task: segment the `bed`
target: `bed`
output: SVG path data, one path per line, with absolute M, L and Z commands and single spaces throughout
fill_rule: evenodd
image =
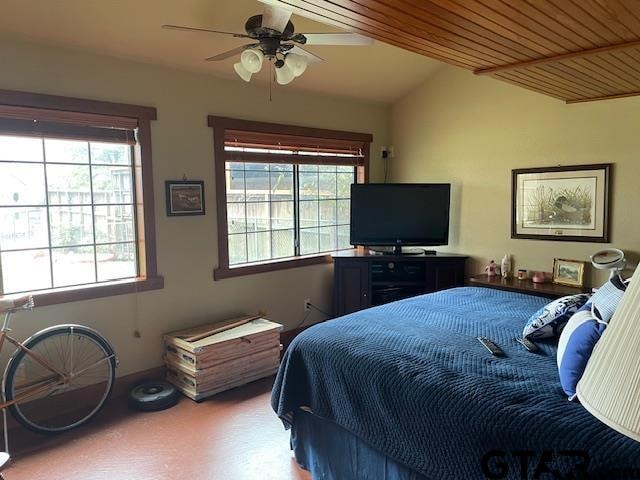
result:
M 311 471 L 314 478 L 333 479 L 404 479 L 429 480 L 489 478 L 527 478 L 546 469 L 558 474 L 539 478 L 560 478 L 571 473 L 589 472 L 589 478 L 640 478 L 640 444 L 603 425 L 578 403 L 567 401 L 558 381 L 554 342 L 540 343 L 540 354 L 528 353 L 516 340 L 528 318 L 549 300 L 528 295 L 477 287 L 463 287 L 416 297 L 358 312 L 311 327 L 297 337 L 286 351 L 273 388 L 272 407 L 291 432 L 291 441 L 298 464 Z M 494 340 L 506 353 L 504 358 L 494 357 L 474 338 L 482 335 Z

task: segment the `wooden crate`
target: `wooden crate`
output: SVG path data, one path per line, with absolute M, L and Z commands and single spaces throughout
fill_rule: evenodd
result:
M 250 317 L 241 319 L 235 319 L 222 323 L 205 325 L 170 333 L 164 336 L 166 350 L 164 359 L 167 367 L 167 379 L 175 385 L 186 395 L 196 401 L 225 390 L 271 375 L 276 372 L 279 365 L 281 346 L 279 337 L 282 326 L 263 318 Z M 222 332 L 220 328 L 229 328 Z

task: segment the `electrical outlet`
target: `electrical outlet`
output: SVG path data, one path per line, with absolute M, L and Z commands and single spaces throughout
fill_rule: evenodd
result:
M 311 307 L 311 300 L 309 299 L 305 299 L 304 302 L 304 311 L 306 312 L 310 311 Z

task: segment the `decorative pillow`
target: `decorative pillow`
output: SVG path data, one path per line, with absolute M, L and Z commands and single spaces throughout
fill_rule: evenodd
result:
M 605 323 L 608 323 L 612 317 L 627 287 L 626 284 L 620 276 L 615 276 L 601 287 L 597 289 L 592 298 L 590 303 L 593 305 L 592 312 L 596 318 Z
M 590 298 L 590 294 L 579 294 L 564 297 L 554 300 L 538 311 L 529 319 L 523 330 L 523 337 L 533 339 L 549 338 L 559 335 L 571 316 L 581 308 Z
M 576 387 L 586 368 L 589 359 L 596 344 L 599 340 L 606 327 L 606 323 L 600 322 L 592 313 L 592 305 L 589 301 L 576 313 L 569 320 L 560 337 L 557 354 L 557 362 L 561 385 L 569 400 L 573 401 L 576 396 Z

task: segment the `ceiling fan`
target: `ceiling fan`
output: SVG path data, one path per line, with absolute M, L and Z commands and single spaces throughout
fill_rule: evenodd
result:
M 184 31 L 214 33 L 228 35 L 238 38 L 252 39 L 254 43 L 249 43 L 210 57 L 205 61 L 220 61 L 240 54 L 240 61 L 234 64 L 235 71 L 244 81 L 249 82 L 253 74 L 260 71 L 265 59 L 273 63 L 277 82 L 282 85 L 288 84 L 295 78 L 303 74 L 309 64 L 319 62 L 323 59 L 304 49 L 299 45 L 327 45 L 364 46 L 372 44 L 373 40 L 355 33 L 296 33 L 293 24 L 290 20 L 292 12 L 272 4 L 265 4 L 263 14 L 251 16 L 245 23 L 245 33 L 233 33 L 202 28 L 165 24 L 162 28 Z

